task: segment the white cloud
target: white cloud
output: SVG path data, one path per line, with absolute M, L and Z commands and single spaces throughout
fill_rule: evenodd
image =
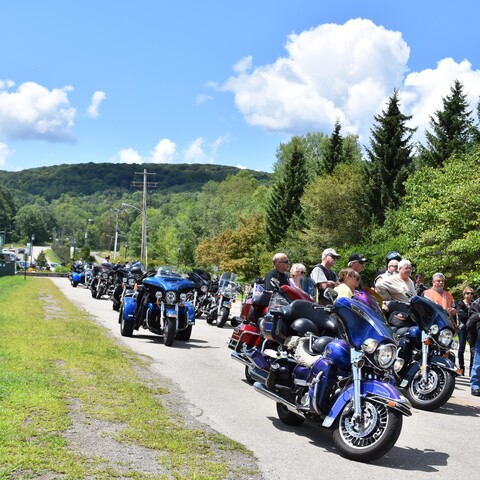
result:
M 10 149 L 7 144 L 3 143 L 0 142 L 0 167 L 4 166 L 8 157 L 14 154 L 14 150 Z
M 399 90 L 402 113 L 413 115 L 412 126 L 418 126 L 417 139 L 422 139 L 430 117 L 442 104 L 442 97 L 446 96 L 455 79 L 461 80 L 472 106 L 475 107 L 480 93 L 480 71 L 474 71 L 468 61 L 457 63 L 451 59 L 440 60 L 436 68 L 417 72 L 408 72 L 408 62 L 410 51 L 400 32 L 390 31 L 365 19 L 352 19 L 342 25 L 326 24 L 289 36 L 285 46 L 286 55 L 267 65 L 253 66 L 253 59 L 247 56 L 233 66 L 234 74 L 222 86 L 222 90 L 233 92 L 235 104 L 247 123 L 267 130 L 292 134 L 301 134 L 312 131 L 332 132 L 336 119 L 341 120 L 342 132 L 359 134 L 361 143 L 367 144 L 375 115 L 381 113 L 395 89 Z
M 176 156 L 176 144 L 168 139 L 162 139 L 154 148 L 150 153 L 152 163 L 174 163 Z
M 8 92 L 15 85 L 10 81 L 4 81 L 0 86 L 0 136 L 12 139 L 41 139 L 53 141 L 73 141 L 72 130 L 76 113 L 76 108 L 70 107 L 68 93 L 74 89 L 70 86 L 50 90 L 34 82 L 26 82 L 20 85 L 16 91 Z
M 203 137 L 199 137 L 192 142 L 183 152 L 184 160 L 187 163 L 214 163 L 215 161 L 218 150 L 222 144 L 228 141 L 230 136 L 228 133 L 217 138 L 212 142 L 207 142 Z
M 139 164 L 143 163 L 143 161 L 141 155 L 135 150 L 131 148 L 127 148 L 120 150 L 118 153 L 119 161 L 120 163 L 135 164 Z
M 97 118 L 99 115 L 99 108 L 101 103 L 106 99 L 106 95 L 105 92 L 101 91 L 96 91 L 92 96 L 91 102 L 87 110 L 87 114 L 92 118 Z
M 209 95 L 198 95 L 195 97 L 195 101 L 196 105 L 200 105 L 209 101 L 213 99 L 213 97 Z

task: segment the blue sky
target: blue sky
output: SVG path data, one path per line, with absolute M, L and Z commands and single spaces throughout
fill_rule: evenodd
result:
M 463 81 L 474 111 L 480 94 L 479 3 L 473 0 L 437 1 L 317 0 L 137 0 L 133 1 L 1 0 L 0 5 L 0 170 L 14 170 L 67 163 L 110 162 L 214 163 L 272 172 L 277 146 L 294 136 L 316 131 L 331 134 L 336 118 L 342 123 L 342 133 L 358 133 L 362 145 L 368 145 L 373 116 L 379 114 L 395 88 L 399 90 L 404 113 L 413 115 L 412 126 L 418 127 L 416 139 L 421 142 L 430 117 L 441 105 L 442 96 L 447 96 L 455 78 Z

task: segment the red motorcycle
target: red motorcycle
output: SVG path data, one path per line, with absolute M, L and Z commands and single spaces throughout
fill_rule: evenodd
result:
M 261 379 L 255 378 L 250 358 L 246 356 L 245 352 L 255 347 L 262 352 L 271 349 L 276 351 L 278 346 L 271 334 L 272 326 L 272 322 L 267 314 L 270 309 L 289 304 L 295 300 L 299 299 L 306 300 L 313 302 L 313 298 L 302 290 L 288 285 L 280 286 L 271 291 L 266 291 L 260 280 L 252 284 L 252 287 L 246 299 L 242 305 L 240 318 L 236 318 L 241 323 L 234 328 L 228 344 L 228 348 L 232 349 L 231 357 L 236 360 L 245 365 L 245 376 L 248 382 L 253 385 L 254 381 L 260 381 L 265 382 L 265 379 Z

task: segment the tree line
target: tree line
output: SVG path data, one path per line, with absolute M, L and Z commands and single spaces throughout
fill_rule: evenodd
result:
M 442 99 L 442 108 L 432 114 L 424 145 L 412 143 L 415 127 L 408 126 L 413 118 L 402 113 L 398 91 L 394 91 L 383 110 L 375 117 L 368 144 L 363 153 L 357 135 L 342 135 L 342 124 L 337 121 L 331 134 L 312 132 L 292 138 L 278 147 L 272 175 L 235 170 L 222 177 L 195 183 L 196 166 L 171 166 L 175 182 L 173 189 L 153 191 L 148 195 L 148 257 L 153 262 L 210 268 L 217 264 L 222 271 L 233 270 L 246 280 L 265 273 L 271 266 L 271 258 L 276 251 L 285 251 L 292 260 L 311 267 L 320 261 L 321 251 L 332 246 L 343 255 L 337 266 L 345 265 L 350 252 L 359 251 L 370 259 L 364 274 L 367 281 L 384 262 L 385 253 L 395 249 L 411 260 L 416 270 L 429 276 L 438 270 L 446 274 L 448 286 L 459 288 L 466 283 L 480 284 L 477 255 L 480 234 L 478 217 L 480 194 L 475 173 L 478 167 L 480 137 L 478 124 L 479 106 L 474 117 L 461 82 L 455 81 L 446 97 Z M 0 191 L 0 225 L 12 221 L 19 238 L 28 238 L 32 230 L 52 242 L 88 244 L 95 248 L 112 249 L 117 223 L 119 256 L 139 257 L 141 237 L 141 217 L 135 209 L 122 208 L 122 202 L 141 206 L 141 192 L 132 192 L 127 189 L 98 189 L 92 193 L 76 195 L 68 193 L 29 196 L 27 203 L 19 203 L 15 190 L 2 187 Z M 112 184 L 114 180 L 117 165 L 109 165 Z M 185 186 L 179 178 L 190 179 Z

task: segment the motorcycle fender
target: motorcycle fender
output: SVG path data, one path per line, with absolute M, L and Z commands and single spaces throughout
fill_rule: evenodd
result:
M 166 306 L 165 309 L 164 314 L 166 317 L 170 317 L 177 318 L 177 312 L 175 308 L 176 307 Z
M 123 309 L 123 320 L 125 321 L 129 321 L 133 322 L 135 318 L 135 315 L 137 306 L 137 302 L 136 298 L 132 297 L 126 297 L 124 298 Z
M 195 323 L 195 308 L 193 304 L 193 303 L 185 301 L 184 303 L 184 307 L 186 311 L 187 317 L 187 324 L 190 325 L 194 325 Z
M 222 307 L 226 307 L 225 308 L 231 309 L 232 304 L 231 300 L 224 300 L 222 303 Z
M 376 380 L 367 380 L 362 382 L 362 390 L 361 395 L 365 398 L 371 398 L 379 402 L 386 404 L 391 408 L 394 408 L 404 415 L 411 416 L 410 405 L 407 399 L 401 395 L 394 385 Z M 353 397 L 353 384 L 349 384 L 338 397 L 322 424 L 325 427 L 330 427 L 343 410 L 345 406 Z
M 76 272 L 75 271 L 72 275 L 72 281 L 75 282 L 79 283 L 80 281 L 80 274 Z

